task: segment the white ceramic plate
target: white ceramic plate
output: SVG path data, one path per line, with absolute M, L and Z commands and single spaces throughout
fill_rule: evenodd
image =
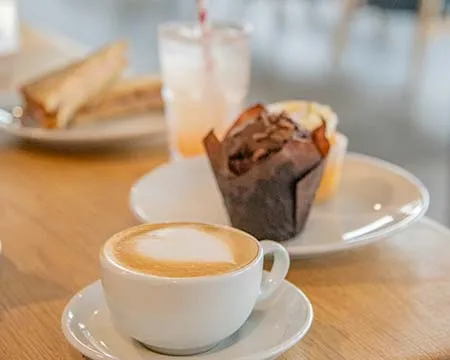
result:
M 182 356 L 188 360 L 265 360 L 274 359 L 293 346 L 306 335 L 313 321 L 313 312 L 311 304 L 307 297 L 291 283 L 284 281 L 279 292 L 262 308 L 254 311 L 240 330 L 211 350 L 203 354 L 192 356 Z M 129 338 L 116 331 L 111 321 L 100 281 L 97 281 L 75 295 L 70 301 L 63 312 L 61 323 L 63 332 L 68 341 L 85 356 L 92 360 L 139 360 L 180 359 L 180 357 L 162 355 L 152 352 Z
M 0 130 L 12 136 L 26 140 L 51 145 L 75 145 L 94 144 L 99 145 L 125 141 L 151 136 L 155 140 L 165 139 L 164 133 L 165 129 L 163 111 L 157 111 L 140 116 L 122 118 L 109 121 L 101 121 L 81 126 L 66 129 L 56 130 L 40 128 L 29 124 L 24 124 L 10 115 L 10 113 L 0 109 Z M 5 105 L 2 109 L 12 109 L 11 105 Z
M 302 234 L 284 243 L 292 256 L 305 257 L 330 253 L 348 249 L 388 237 L 412 224 L 424 215 L 429 205 L 428 191 L 420 181 L 405 170 L 384 161 L 363 155 L 349 153 L 345 160 L 342 182 L 337 195 L 327 203 L 313 206 L 308 222 Z M 207 159 L 202 157 L 165 164 L 144 176 L 132 187 L 130 195 L 130 206 L 135 216 L 143 222 L 186 221 L 195 221 L 219 224 L 228 224 L 229 220 Z

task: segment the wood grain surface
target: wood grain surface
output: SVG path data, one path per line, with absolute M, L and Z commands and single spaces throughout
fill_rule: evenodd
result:
M 111 234 L 137 223 L 128 209 L 128 193 L 131 186 L 138 178 L 168 158 L 166 149 L 143 147 L 139 144 L 102 151 L 97 150 L 73 151 L 51 150 L 13 141 L 0 135 L 0 238 L 3 244 L 3 250 L 0 260 L 0 360 L 13 360 L 81 359 L 82 355 L 68 345 L 60 329 L 60 316 L 66 303 L 76 291 L 99 277 L 97 258 L 100 246 Z M 311 331 L 307 337 L 281 358 L 285 360 L 362 359 L 450 359 L 450 238 L 425 221 L 393 239 L 344 254 L 317 259 L 293 261 L 288 278 L 308 295 L 315 309 L 315 320 Z

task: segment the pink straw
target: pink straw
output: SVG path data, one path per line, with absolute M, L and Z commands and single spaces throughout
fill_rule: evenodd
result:
M 206 9 L 205 2 L 204 0 L 197 0 L 197 6 L 199 21 L 203 29 L 206 24 L 207 18 L 207 13 Z
M 210 31 L 209 27 L 208 16 L 206 8 L 205 0 L 196 0 L 197 5 L 198 17 L 202 34 L 202 40 L 204 49 L 204 53 L 206 66 L 207 71 L 212 71 L 213 64 L 210 47 L 209 45 L 210 41 Z

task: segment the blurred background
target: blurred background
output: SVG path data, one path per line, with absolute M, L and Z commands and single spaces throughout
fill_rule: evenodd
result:
M 349 137 L 351 150 L 379 157 L 404 167 L 419 177 L 430 190 L 432 200 L 429 215 L 445 224 L 450 225 L 450 64 L 450 23 L 447 16 L 450 3 L 446 0 L 209 0 L 212 19 L 246 20 L 253 24 L 254 31 L 252 40 L 253 62 L 250 101 L 270 102 L 298 98 L 314 100 L 331 105 L 340 117 L 340 129 Z M 118 38 L 127 37 L 132 45 L 132 63 L 135 72 L 158 72 L 156 27 L 164 20 L 195 19 L 195 0 L 17 0 L 20 22 L 30 27 L 70 39 L 91 49 Z M 0 0 L 4 4 L 12 0 Z

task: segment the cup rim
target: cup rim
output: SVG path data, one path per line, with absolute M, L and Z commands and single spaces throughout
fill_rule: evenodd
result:
M 171 282 L 175 283 L 182 282 L 194 282 L 215 281 L 237 276 L 247 271 L 257 265 L 263 256 L 262 246 L 257 238 L 250 234 L 242 230 L 226 225 L 221 225 L 202 222 L 176 221 L 165 221 L 163 222 L 147 223 L 133 226 L 125 229 L 114 234 L 107 239 L 101 247 L 100 252 L 100 263 L 102 267 L 107 267 L 108 270 L 117 271 L 128 276 L 131 276 L 142 279 L 151 279 L 157 281 Z M 240 234 L 250 239 L 256 243 L 258 247 L 258 251 L 255 257 L 250 262 L 236 270 L 220 274 L 212 275 L 206 275 L 191 277 L 173 277 L 156 275 L 148 273 L 140 272 L 131 268 L 122 265 L 114 260 L 107 254 L 106 249 L 107 245 L 115 239 L 131 232 L 151 226 L 157 226 L 160 225 L 198 225 L 200 226 L 204 225 L 213 226 Z
M 252 24 L 248 21 L 216 20 L 209 23 L 213 28 L 218 25 L 236 29 L 240 32 L 240 36 L 232 41 L 240 40 L 243 38 L 248 38 L 252 34 L 253 30 Z M 159 38 L 163 37 L 165 31 L 173 27 L 188 26 L 186 27 L 198 26 L 200 22 L 196 21 L 180 21 L 172 20 L 161 23 L 157 26 L 158 34 Z

